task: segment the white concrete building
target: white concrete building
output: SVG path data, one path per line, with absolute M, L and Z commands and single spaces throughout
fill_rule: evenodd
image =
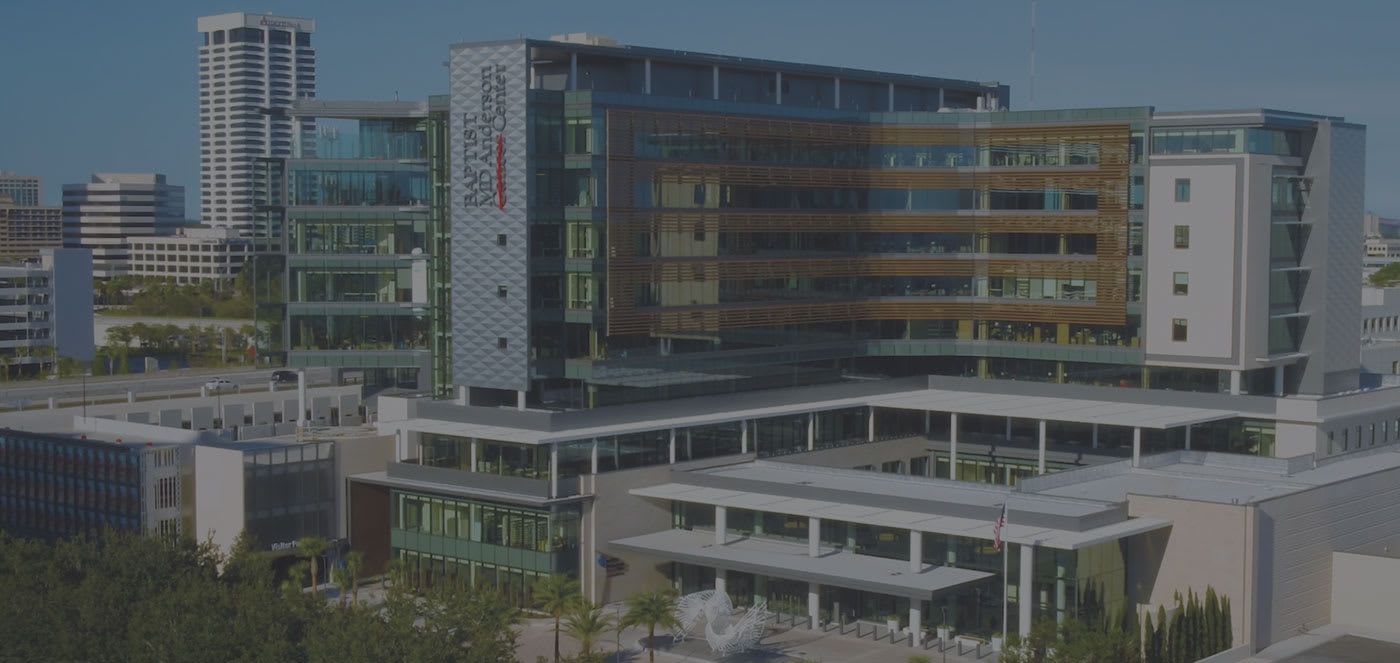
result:
M 0 266 L 0 356 L 7 360 L 4 370 L 38 372 L 61 356 L 88 362 L 93 356 L 92 264 L 89 252 L 81 249 L 44 249 L 39 260 L 18 265 Z
M 251 240 L 239 237 L 237 232 L 231 228 L 183 227 L 171 235 L 130 238 L 130 256 L 128 273 L 135 276 L 164 278 L 179 284 L 195 284 L 205 280 L 227 280 L 233 278 L 252 255 L 253 245 Z
M 167 184 L 164 174 L 95 173 L 90 183 L 63 185 L 63 234 L 65 248 L 85 248 L 92 252 L 93 277 L 110 278 L 127 274 L 130 238 L 171 234 L 184 223 L 184 186 Z
M 205 224 L 232 229 L 245 236 L 255 233 L 254 191 L 255 166 L 259 158 L 291 157 L 299 140 L 314 140 L 314 120 L 294 119 L 284 113 L 296 100 L 315 97 L 315 52 L 310 39 L 316 28 L 313 19 L 236 12 L 198 18 L 197 27 L 203 40 L 198 52 L 201 162 L 201 217 Z

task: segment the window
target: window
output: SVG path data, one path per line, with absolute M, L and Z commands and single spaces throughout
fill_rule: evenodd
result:
M 1173 277 L 1173 295 L 1188 295 L 1188 272 L 1174 272 Z
M 1189 226 L 1185 225 L 1176 225 L 1174 228 L 1174 247 L 1180 249 L 1189 248 L 1190 238 Z
M 1174 318 L 1172 321 L 1172 340 L 1183 342 L 1187 340 L 1187 336 L 1188 324 L 1186 319 L 1180 318 Z
M 508 295 L 508 290 L 507 286 L 502 285 L 498 285 L 497 294 L 499 298 L 506 298 Z
M 506 246 L 508 242 L 507 234 L 498 234 L 496 237 L 496 242 L 498 246 Z
M 1175 180 L 1175 198 L 1176 202 L 1190 202 L 1191 182 L 1189 178 L 1179 178 Z
M 496 345 L 498 349 L 507 349 L 508 345 L 508 339 L 505 337 L 498 337 Z

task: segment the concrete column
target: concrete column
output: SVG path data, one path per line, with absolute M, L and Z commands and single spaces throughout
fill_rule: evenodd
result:
M 469 455 L 470 467 L 469 472 L 477 472 L 478 449 L 479 445 L 477 438 L 471 438 L 469 445 Z
M 719 593 L 726 593 L 726 570 L 717 568 L 715 570 L 715 590 Z
M 578 76 L 578 68 L 577 53 L 570 53 L 570 72 L 568 90 L 578 90 L 577 84 Z
M 1092 429 L 1091 448 L 1097 449 L 1099 445 L 1099 425 L 1096 423 L 1092 424 L 1091 423 Z
M 956 479 L 957 473 L 958 427 L 959 426 L 958 413 L 950 413 L 950 451 L 949 455 L 950 465 L 949 479 Z
M 720 97 L 719 94 L 719 67 L 716 65 L 712 67 L 712 98 L 717 101 Z
M 1132 466 L 1137 468 L 1140 464 L 1141 448 L 1141 427 L 1134 427 L 1133 431 L 1132 450 Z
M 807 449 L 810 451 L 814 450 L 816 429 L 816 417 L 814 412 L 808 414 L 807 429 Z
M 591 448 L 591 473 L 597 475 L 599 467 L 598 457 L 599 451 L 597 438 L 593 438 Z
M 126 390 L 126 403 L 136 403 L 135 391 L 133 390 Z
M 1192 427 L 1188 424 L 1185 428 L 1185 442 L 1184 446 L 1185 450 L 1191 450 L 1191 441 Z
M 715 506 L 715 545 L 725 545 L 727 542 L 727 509 L 723 506 Z
M 875 433 L 876 429 L 875 422 L 875 410 L 874 406 L 869 407 L 868 420 L 867 442 L 875 442 Z
M 920 573 L 923 567 L 922 560 L 923 538 L 921 532 L 915 531 L 910 531 L 909 541 L 910 569 L 912 573 Z
M 749 453 L 750 445 L 748 420 L 743 420 L 741 423 L 741 453 Z
M 1279 365 L 1274 367 L 1274 396 L 1282 396 L 1284 391 L 1284 366 Z
M 1010 440 L 1012 436 L 1012 417 L 1005 417 L 1005 439 Z
M 651 95 L 651 60 L 648 58 L 644 60 L 644 94 Z
M 57 409 L 57 397 L 48 397 L 48 409 Z
M 296 419 L 298 427 L 303 427 L 307 425 L 306 414 L 308 403 L 307 389 L 308 389 L 306 372 L 303 370 L 298 370 L 298 410 Z
M 919 638 L 922 625 L 921 605 L 921 601 L 911 598 L 909 612 L 909 627 L 911 636 L 908 640 L 908 645 L 912 647 L 923 644 L 920 642 L 916 642 Z
M 1033 589 L 1033 563 L 1034 545 L 1023 544 L 1020 548 L 1020 574 L 1018 592 L 1018 614 L 1019 618 L 1018 631 L 1022 638 L 1030 633 L 1032 606 L 1034 602 L 1032 595 Z
M 820 613 L 820 593 L 821 587 L 818 583 L 808 582 L 807 610 L 809 619 L 809 627 L 814 629 L 818 628 L 819 617 Z
M 1044 474 L 1046 471 L 1047 430 L 1047 421 L 1042 419 L 1038 421 L 1038 474 Z
M 1241 392 L 1241 382 L 1242 374 L 1240 370 L 1232 370 L 1230 373 L 1230 389 L 1229 393 L 1233 395 L 1239 395 Z
M 676 461 L 677 456 L 676 441 L 676 429 L 672 427 L 669 431 L 669 462 L 673 465 Z
M 517 410 L 526 410 L 526 391 L 517 390 Z
M 558 457 L 558 450 L 557 445 L 552 444 L 550 447 L 549 467 L 550 477 L 550 494 L 551 498 L 555 498 L 559 497 L 558 488 L 558 476 L 559 472 Z
M 893 83 L 889 83 L 887 90 L 887 106 L 885 111 L 890 112 L 894 111 L 894 105 L 895 87 Z
M 931 430 L 931 411 L 924 411 L 924 420 L 923 431 L 926 436 L 930 434 Z
M 821 522 L 819 518 L 815 517 L 809 517 L 808 553 L 810 557 L 816 557 L 820 556 L 820 528 Z
M 944 98 L 945 90 L 941 86 L 938 90 L 938 108 L 940 109 L 944 107 Z
M 776 73 L 776 84 L 775 88 L 776 94 L 776 105 L 782 105 L 782 72 L 780 71 Z
M 462 406 L 467 405 L 468 399 L 468 387 L 464 385 L 459 385 L 457 388 L 457 396 L 456 401 L 457 405 Z
M 840 105 L 841 91 L 840 93 L 841 79 L 837 76 L 834 80 L 834 95 L 835 93 L 834 106 L 835 109 L 840 109 Z

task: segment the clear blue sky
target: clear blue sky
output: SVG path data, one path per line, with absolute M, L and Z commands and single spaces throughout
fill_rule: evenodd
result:
M 456 0 L 296 0 L 243 4 L 197 0 L 141 0 L 131 3 L 85 0 L 7 0 L 0 14 L 0 169 L 44 176 L 48 203 L 57 205 L 62 183 L 85 182 L 92 172 L 161 172 L 185 187 L 191 219 L 198 211 L 197 49 L 196 16 L 235 11 L 266 12 L 317 19 L 318 96 L 331 99 L 415 99 L 447 91 L 445 61 L 450 43 L 587 31 L 613 36 L 618 43 L 1008 83 L 1014 109 L 1028 108 L 1030 0 L 708 0 L 697 2 L 654 0 L 545 2 Z M 1400 2 L 1388 0 L 1040 0 L 1038 11 L 1035 108 L 1151 105 L 1163 110 L 1265 107 L 1340 116 L 1368 125 L 1367 208 L 1384 215 L 1400 216 L 1400 42 Z

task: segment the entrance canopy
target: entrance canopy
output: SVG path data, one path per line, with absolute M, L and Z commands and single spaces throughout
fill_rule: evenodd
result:
M 705 532 L 673 529 L 645 535 L 612 541 L 613 546 L 623 551 L 697 565 L 874 592 L 920 600 L 927 600 L 935 593 L 993 577 L 992 573 L 942 566 L 926 566 L 918 573 L 912 572 L 909 562 L 840 551 L 828 551 L 817 557 L 808 556 L 808 546 L 777 541 L 743 538 L 718 546 L 713 532 Z
M 872 406 L 925 411 L 934 411 L 1016 418 L 1154 429 L 1167 429 L 1240 417 L 1241 413 L 1234 410 L 1164 405 L 1160 404 L 962 391 L 939 389 L 927 389 L 872 397 L 868 402 Z M 1126 395 L 1135 395 L 1136 390 L 1124 390 Z

